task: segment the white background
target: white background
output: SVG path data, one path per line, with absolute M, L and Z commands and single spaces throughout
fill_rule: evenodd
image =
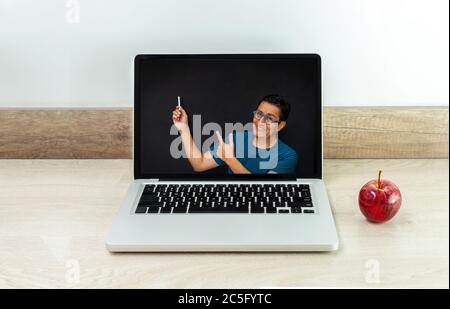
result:
M 295 1 L 243 0 L 210 1 L 206 0 L 109 0 L 0 0 L 0 107 L 131 107 L 133 102 L 132 75 L 132 58 L 139 53 L 225 53 L 300 52 L 321 54 L 323 62 L 323 103 L 329 106 L 397 105 L 449 105 L 449 0 L 299 0 Z

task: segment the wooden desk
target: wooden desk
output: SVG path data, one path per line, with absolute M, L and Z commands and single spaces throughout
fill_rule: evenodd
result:
M 449 287 L 449 170 L 448 159 L 384 160 L 337 160 L 325 160 L 325 179 L 334 211 L 341 243 L 341 249 L 334 253 L 241 253 L 110 254 L 105 248 L 104 241 L 114 216 L 124 196 L 131 178 L 131 160 L 0 160 L 0 288 L 47 287 L 80 287 L 197 288 L 208 287 L 249 288 L 281 286 L 294 287 Z M 357 197 L 360 186 L 370 179 L 376 177 L 378 169 L 383 169 L 385 177 L 396 181 L 403 193 L 403 206 L 393 221 L 380 225 L 367 223 L 358 210 Z

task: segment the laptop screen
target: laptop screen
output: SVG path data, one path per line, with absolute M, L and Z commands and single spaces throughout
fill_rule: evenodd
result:
M 321 90 L 320 57 L 316 55 L 294 54 L 265 54 L 257 55 L 243 54 L 239 55 L 138 55 L 135 60 L 134 166 L 134 178 L 183 179 L 213 179 L 222 180 L 241 179 L 264 180 L 306 178 L 322 178 Z

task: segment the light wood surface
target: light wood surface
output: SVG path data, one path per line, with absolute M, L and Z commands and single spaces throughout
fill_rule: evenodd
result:
M 145 253 L 110 254 L 105 248 L 104 241 L 114 216 L 124 196 L 131 178 L 131 160 L 0 160 L 0 288 L 47 287 L 160 288 L 239 288 L 276 287 L 449 287 L 449 170 L 448 159 L 377 160 L 373 159 L 347 160 L 325 160 L 325 178 L 338 229 L 341 245 L 340 251 L 332 253 Z M 378 169 L 384 170 L 384 176 L 396 182 L 403 194 L 403 205 L 396 217 L 386 224 L 370 224 L 362 216 L 358 208 L 357 195 L 361 186 L 367 181 L 376 177 Z
M 449 145 L 448 134 L 448 108 L 432 107 L 336 107 L 324 109 L 324 158 L 448 158 Z
M 122 109 L 0 109 L 0 159 L 110 159 L 131 158 L 132 118 L 132 110 L 128 108 Z M 449 141 L 448 136 L 448 107 L 325 107 L 323 115 L 324 133 L 324 158 L 448 158 Z
M 78 159 L 99 158 L 104 159 L 131 158 L 132 132 L 132 113 L 130 109 L 0 109 L 0 159 Z

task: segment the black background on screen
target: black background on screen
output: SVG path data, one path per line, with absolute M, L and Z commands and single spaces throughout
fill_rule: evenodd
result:
M 321 172 L 320 167 L 320 126 L 317 130 L 320 119 L 320 84 L 319 63 L 316 58 L 307 57 L 303 58 L 253 59 L 211 59 L 203 58 L 189 59 L 183 58 L 167 59 L 150 57 L 141 61 L 138 72 L 139 86 L 139 119 L 141 129 L 136 140 L 140 142 L 140 174 L 147 178 L 151 175 L 191 175 L 199 173 L 194 173 L 187 159 L 173 159 L 170 153 L 170 145 L 177 136 L 168 134 L 172 123 L 171 114 L 177 103 L 177 96 L 181 97 L 182 105 L 188 113 L 192 133 L 192 115 L 201 114 L 203 125 L 208 122 L 218 122 L 223 128 L 226 122 L 237 122 L 246 123 L 252 120 L 252 111 L 256 109 L 259 99 L 266 95 L 276 93 L 282 95 L 291 105 L 291 112 L 285 129 L 280 132 L 280 139 L 297 151 L 299 158 L 295 175 L 298 178 L 318 177 Z M 207 174 L 226 174 L 226 167 L 210 170 Z M 204 141 L 209 136 L 201 136 Z

